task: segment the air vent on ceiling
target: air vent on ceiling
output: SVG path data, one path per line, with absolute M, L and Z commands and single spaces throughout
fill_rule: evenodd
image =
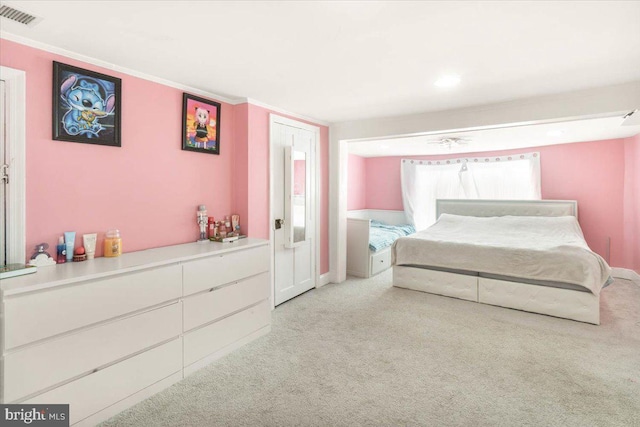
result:
M 40 18 L 25 12 L 6 5 L 0 5 L 0 16 L 28 26 L 32 26 L 39 22 Z

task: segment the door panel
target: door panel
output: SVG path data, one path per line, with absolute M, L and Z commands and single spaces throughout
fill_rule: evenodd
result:
M 272 129 L 273 171 L 273 187 L 272 202 L 274 219 L 285 219 L 281 229 L 272 224 L 274 235 L 274 303 L 278 305 L 306 291 L 315 287 L 315 225 L 312 213 L 315 209 L 314 201 L 315 159 L 315 136 L 311 131 L 275 122 Z M 303 217 L 293 215 L 294 209 L 296 214 L 303 213 Z M 304 166 L 299 165 L 301 160 L 305 162 Z
M 8 159 L 5 159 L 7 142 L 5 140 L 6 113 L 5 96 L 5 82 L 0 79 L 0 266 L 8 264 L 7 254 L 8 252 L 7 243 L 8 229 L 7 218 L 9 210 L 7 195 L 7 185 L 6 181 L 2 179 L 4 172 L 1 168 L 3 168 L 5 164 L 9 164 Z

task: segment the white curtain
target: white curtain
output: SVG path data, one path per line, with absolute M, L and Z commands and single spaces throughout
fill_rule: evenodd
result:
M 418 231 L 426 228 L 436 221 L 436 199 L 502 199 L 525 200 L 541 198 L 540 174 L 540 156 L 537 152 L 510 156 L 450 159 L 435 161 L 403 159 L 401 165 L 401 176 L 402 192 L 405 214 Z

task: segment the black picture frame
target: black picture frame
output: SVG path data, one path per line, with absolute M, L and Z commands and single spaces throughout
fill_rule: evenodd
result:
M 121 147 L 121 79 L 59 62 L 53 60 L 53 92 L 52 131 L 54 140 L 109 146 Z
M 183 93 L 182 130 L 182 150 L 220 155 L 220 123 L 221 105 L 220 103 L 186 93 Z M 215 116 L 215 122 L 212 120 Z

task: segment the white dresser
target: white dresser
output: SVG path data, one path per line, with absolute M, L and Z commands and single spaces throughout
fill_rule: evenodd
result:
M 40 268 L 36 274 L 3 280 L 0 286 L 0 343 L 2 350 L 0 365 L 0 403 L 70 404 L 70 421 L 72 425 L 93 425 L 154 394 L 231 351 L 269 332 L 271 311 L 269 273 L 270 254 L 267 240 L 243 239 L 232 243 L 186 244 L 124 254 L 117 258 L 99 258 L 89 261 Z

